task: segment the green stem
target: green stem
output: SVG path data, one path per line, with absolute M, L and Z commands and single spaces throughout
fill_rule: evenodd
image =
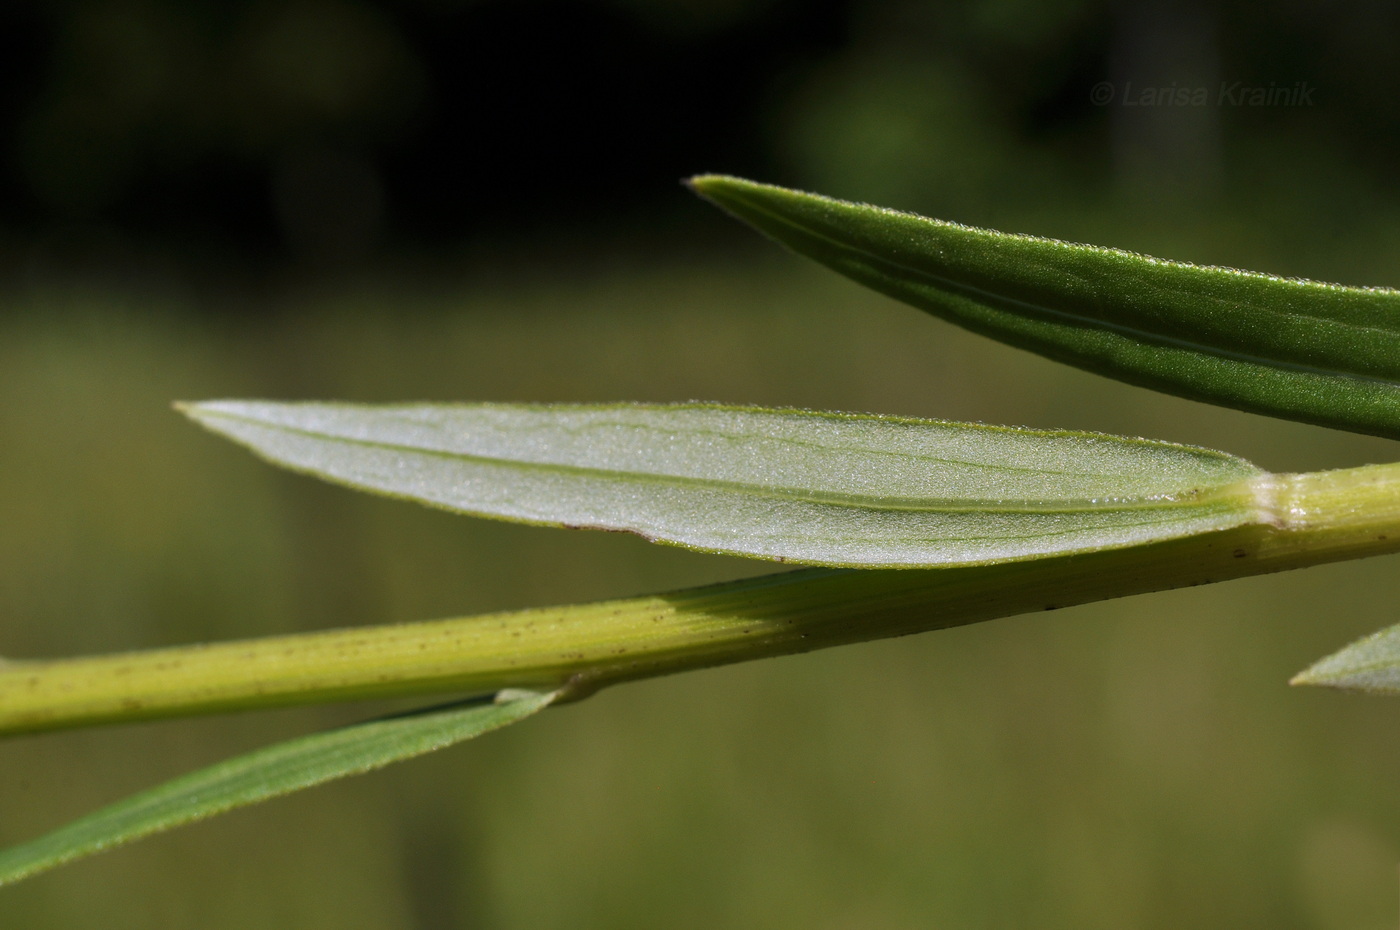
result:
M 508 687 L 566 689 L 576 698 L 611 683 L 948 627 L 1006 616 L 1400 550 L 1400 463 L 1302 475 L 1266 475 L 1240 488 L 1258 503 L 1257 522 L 1239 528 L 1145 546 L 990 565 L 923 570 L 801 570 L 662 595 L 464 618 L 63 660 L 17 662 L 0 666 L 0 735 L 116 722 L 298 704 L 442 692 L 489 692 Z

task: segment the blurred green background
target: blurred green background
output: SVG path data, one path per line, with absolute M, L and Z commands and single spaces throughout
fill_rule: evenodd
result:
M 58 656 L 432 617 L 634 594 L 757 573 L 771 566 L 656 547 L 612 534 L 569 533 L 473 521 L 355 494 L 273 469 L 181 420 L 170 401 L 217 397 L 575 401 L 708 399 L 1103 430 L 1223 447 L 1277 471 L 1395 460 L 1395 444 L 1208 408 L 1107 381 L 982 341 L 798 262 L 689 197 L 674 181 L 695 171 L 727 171 L 983 225 L 1353 284 L 1399 285 L 1400 74 L 1392 63 L 1397 9 L 1373 3 L 1251 5 L 1000 0 L 961 3 L 602 0 L 578 3 L 76 0 L 9 4 L 0 16 L 0 656 Z M 1287 677 L 1336 646 L 1396 620 L 1394 560 L 1382 559 L 1097 605 L 623 687 L 456 749 L 100 855 L 0 892 L 0 926 L 34 928 L 1130 927 L 1393 928 L 1400 860 L 1400 703 L 1287 688 Z M 384 711 L 367 705 L 168 722 L 0 742 L 0 843 L 17 842 L 154 782 L 274 740 Z M 1247 106 L 1220 92 L 1234 86 L 1313 90 L 1292 105 Z M 1201 106 L 1123 105 L 1170 88 L 1207 89 Z

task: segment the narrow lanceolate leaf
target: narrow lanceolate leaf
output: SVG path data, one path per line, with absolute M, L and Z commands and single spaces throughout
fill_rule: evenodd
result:
M 538 524 L 618 530 L 689 548 L 817 565 L 864 567 L 910 567 L 984 563 L 1134 545 L 1231 527 L 1260 519 L 1258 483 L 1268 476 L 1238 458 L 1194 447 L 1079 432 L 1030 430 L 887 417 L 689 404 L 582 406 L 467 405 L 356 406 L 339 404 L 220 401 L 188 405 L 184 411 L 207 427 L 243 443 L 272 461 L 345 484 L 472 514 Z
M 1299 674 L 1292 680 L 1292 684 L 1315 685 L 1386 695 L 1400 695 L 1400 625 L 1387 628 L 1351 644 L 1336 653 L 1321 660 Z
M 785 245 L 864 284 L 973 331 L 1097 373 L 1185 397 L 1254 412 L 1400 439 L 1400 291 L 1380 288 L 1356 288 L 1162 260 L 1122 251 L 980 229 L 722 176 L 702 176 L 691 180 L 695 191 Z
M 123 800 L 30 842 L 0 852 L 0 885 L 8 884 L 69 861 L 158 832 L 349 775 L 358 774 L 459 742 L 517 721 L 544 709 L 555 697 L 555 693 L 503 692 L 495 701 L 458 705 L 365 723 L 295 739 L 211 766 Z

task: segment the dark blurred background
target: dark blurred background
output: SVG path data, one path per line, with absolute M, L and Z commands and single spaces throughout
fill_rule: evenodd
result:
M 652 238 L 691 206 L 676 181 L 705 167 L 773 177 L 785 159 L 773 118 L 821 65 L 849 45 L 852 14 L 844 4 L 776 2 L 372 2 L 333 0 L 260 2 L 103 2 L 8 4 L 2 16 L 4 92 L 0 123 L 0 223 L 13 235 L 14 259 L 109 266 L 153 254 L 183 263 L 211 262 L 253 275 L 324 271 L 459 246 L 571 234 Z
M 170 401 L 216 397 L 574 401 L 702 399 L 1103 430 L 1222 447 L 1277 471 L 1336 467 L 1400 458 L 1394 443 L 1220 410 L 1118 384 L 976 338 L 786 255 L 691 196 L 678 179 L 715 170 L 982 225 L 1349 284 L 1400 285 L 1400 69 L 1394 66 L 1400 6 L 1367 2 L 1230 2 L 610 0 L 588 2 L 12 0 L 0 6 L 0 657 L 39 658 L 457 615 L 643 593 L 772 570 L 770 565 L 646 545 L 637 539 L 472 521 L 283 474 L 181 420 Z M 1287 688 L 1288 677 L 1332 649 L 1397 620 L 1395 560 L 1380 559 L 1084 607 L 622 687 L 444 753 L 144 841 L 0 891 L 0 926 L 32 928 L 706 928 L 1394 928 L 1400 843 L 1400 703 Z M 381 704 L 268 712 L 0 741 L 0 845 L 25 840 L 135 790 L 277 739 L 384 712 Z
M 395 3 L 360 0 L 74 0 L 46 3 L 13 0 L 0 11 L 0 219 L 10 268 L 116 270 L 144 260 L 251 275 L 330 272 L 391 259 L 563 237 L 681 243 L 703 224 L 675 181 L 698 171 L 724 171 L 983 222 L 1069 201 L 1078 213 L 1124 206 L 1173 211 L 1262 211 L 1333 236 L 1395 209 L 1400 132 L 1400 74 L 1386 49 L 1400 28 L 1400 10 L 1383 2 L 1283 3 L 1263 15 L 1249 3 L 988 0 L 947 4 L 774 0 L 405 0 Z M 1204 104 L 1133 106 L 1156 89 L 1206 90 Z M 1251 104 L 1230 88 L 1298 88 L 1298 101 Z M 1117 92 L 1105 106 L 1093 93 L 1101 81 Z

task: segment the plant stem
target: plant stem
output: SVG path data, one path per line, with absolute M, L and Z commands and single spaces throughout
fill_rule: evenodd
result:
M 688 670 L 942 628 L 1133 594 L 1206 583 L 1400 550 L 1400 463 L 1300 475 L 1269 475 L 1250 481 L 1247 490 L 1258 501 L 1258 522 L 1235 529 L 1136 547 L 989 565 L 920 570 L 805 569 L 662 595 L 444 620 L 62 660 L 16 662 L 0 666 L 0 735 L 127 721 L 288 705 L 441 692 L 485 693 L 505 688 L 567 689 L 568 697 L 582 697 L 608 684 Z

